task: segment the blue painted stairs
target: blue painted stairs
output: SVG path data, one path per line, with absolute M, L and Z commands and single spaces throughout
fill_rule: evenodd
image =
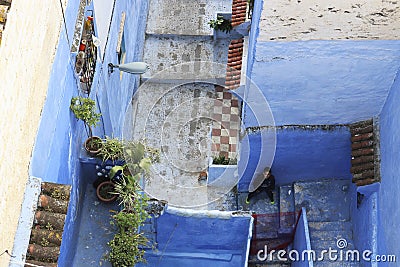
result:
M 307 210 L 307 217 L 309 224 L 311 247 L 316 253 L 317 260 L 313 262 L 315 267 L 321 266 L 328 267 L 342 267 L 359 266 L 358 262 L 345 261 L 345 255 L 343 261 L 338 260 L 334 261 L 330 261 L 328 254 L 326 253 L 321 256 L 321 251 L 330 249 L 339 251 L 335 255 L 340 256 L 340 251 L 344 252 L 355 249 L 353 239 L 352 226 L 350 220 L 350 206 L 351 202 L 350 189 L 350 185 L 351 181 L 346 180 L 327 179 L 313 182 L 298 182 L 293 185 L 294 191 L 294 198 L 296 210 L 300 210 L 304 206 Z
M 279 228 L 272 231 L 276 238 L 292 232 L 296 223 L 295 212 L 305 207 L 307 211 L 307 217 L 309 224 L 310 237 L 311 241 L 311 248 L 316 251 L 317 258 L 322 250 L 331 248 L 338 250 L 337 244 L 338 240 L 345 240 L 346 246 L 343 251 L 354 249 L 352 227 L 350 220 L 350 205 L 351 197 L 349 192 L 351 180 L 325 179 L 324 180 L 301 182 L 297 182 L 291 185 L 286 185 L 280 186 L 276 196 L 279 201 L 277 205 L 279 209 Z M 275 259 L 263 262 L 257 261 L 254 256 L 249 259 L 249 266 L 254 267 L 262 267 L 271 266 L 275 267 L 290 266 L 289 262 L 280 262 Z M 342 267 L 359 266 L 358 262 L 330 261 L 327 256 L 323 260 L 314 262 L 314 266 L 319 266 L 334 267 L 338 266 Z

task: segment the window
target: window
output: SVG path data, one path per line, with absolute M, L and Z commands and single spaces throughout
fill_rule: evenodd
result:
M 95 37 L 94 27 L 93 14 L 86 17 L 84 21 L 84 25 L 82 33 L 75 64 L 75 71 L 79 78 L 81 90 L 86 94 L 90 94 L 92 84 L 95 71 L 97 56 L 97 47 L 94 45 L 93 40 Z

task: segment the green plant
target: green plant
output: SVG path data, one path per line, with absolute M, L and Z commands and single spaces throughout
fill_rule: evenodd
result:
M 79 97 L 73 97 L 71 100 L 70 108 L 72 112 L 73 112 L 77 119 L 79 119 L 83 121 L 89 137 L 92 137 L 92 127 L 96 126 L 100 120 L 101 114 L 96 112 L 95 109 L 95 101 L 89 98 L 82 97 L 78 96 Z
M 151 148 L 146 146 L 140 142 L 136 141 L 127 142 L 124 146 L 124 158 L 128 168 L 135 179 L 138 180 L 140 175 L 148 176 L 151 164 L 159 161 L 159 154 L 158 150 Z
M 126 142 L 123 147 L 125 153 L 123 157 L 127 164 L 123 166 L 115 166 L 109 171 L 109 176 L 112 180 L 117 174 L 121 173 L 122 180 L 115 185 L 114 194 L 118 194 L 119 204 L 123 207 L 121 211 L 114 215 L 112 223 L 117 226 L 118 230 L 113 239 L 108 242 L 110 251 L 107 257 L 110 262 L 115 266 L 124 267 L 130 267 L 140 262 L 145 262 L 144 252 L 140 247 L 147 246 L 149 242 L 145 235 L 139 232 L 140 226 L 142 226 L 149 215 L 146 210 L 148 203 L 148 196 L 140 189 L 139 181 L 142 176 L 148 174 L 152 163 L 158 159 L 158 151 L 147 147 L 139 142 Z M 125 172 L 128 167 L 130 172 Z
M 130 231 L 126 233 L 119 233 L 115 235 L 113 240 L 111 240 L 108 244 L 111 250 L 108 255 L 108 259 L 114 266 L 123 267 L 131 267 L 140 262 L 146 262 L 144 256 L 144 250 L 141 249 L 141 246 L 144 246 L 148 244 L 148 240 L 142 233 L 137 233 Z
M 124 177 L 122 183 L 117 183 L 115 187 L 115 192 L 120 200 L 120 204 L 123 204 L 123 209 L 115 215 L 114 214 L 112 224 L 116 225 L 118 229 L 118 233 L 114 234 L 114 238 L 107 243 L 111 249 L 108 255 L 108 259 L 114 266 L 129 267 L 133 266 L 137 263 L 141 262 L 145 262 L 144 255 L 144 251 L 140 248 L 143 246 L 147 246 L 149 242 L 145 235 L 139 232 L 139 228 L 143 225 L 145 221 L 149 216 L 146 210 L 148 197 L 141 190 L 136 180 L 131 176 Z
M 220 165 L 236 165 L 238 160 L 234 159 L 225 158 L 225 156 L 221 155 L 217 157 L 214 157 L 213 160 L 213 164 Z
M 210 20 L 208 23 L 210 27 L 211 28 L 222 31 L 228 33 L 232 30 L 233 26 L 232 28 L 231 20 L 227 19 L 220 15 L 218 15 L 216 20 Z
M 137 180 L 132 176 L 128 175 L 130 176 L 123 176 L 123 178 L 121 182 L 116 183 L 114 191 L 115 192 L 113 193 L 118 195 L 119 205 L 123 206 L 125 210 L 131 211 L 137 209 L 138 199 L 143 199 L 146 197 L 141 195 L 141 189 L 139 185 Z
M 102 143 L 100 151 L 98 155 L 105 161 L 110 160 L 114 161 L 119 159 L 123 159 L 123 151 L 124 147 L 122 141 L 117 138 L 111 138 L 107 136 L 106 137 L 106 138 L 102 140 Z

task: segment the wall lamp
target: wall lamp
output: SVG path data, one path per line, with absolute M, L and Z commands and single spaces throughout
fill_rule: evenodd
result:
M 147 63 L 141 62 L 132 62 L 130 63 L 123 64 L 119 65 L 115 65 L 111 63 L 108 64 L 108 71 L 109 73 L 113 73 L 114 72 L 114 68 L 118 68 L 121 71 L 126 72 L 132 74 L 142 74 L 146 72 L 146 71 L 150 69 Z

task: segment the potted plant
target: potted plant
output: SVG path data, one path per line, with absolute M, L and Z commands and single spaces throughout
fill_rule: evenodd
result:
M 123 151 L 124 147 L 122 141 L 117 138 L 111 138 L 107 136 L 106 137 L 102 142 L 102 146 L 98 154 L 98 156 L 102 158 L 104 162 L 105 161 L 110 160 L 114 162 L 118 160 L 123 160 Z
M 136 210 L 140 213 L 130 212 L 132 213 L 124 212 L 120 212 L 113 216 L 113 224 L 117 226 L 118 230 L 113 239 L 107 243 L 111 249 L 107 257 L 114 267 L 130 267 L 135 266 L 136 263 L 145 262 L 144 251 L 141 247 L 146 246 L 149 241 L 143 233 L 138 232 L 138 227 L 143 224 L 147 217 L 148 216 L 142 208 Z
M 116 200 L 118 196 L 118 195 L 114 193 L 115 189 L 115 183 L 110 180 L 107 180 L 102 182 L 97 186 L 96 190 L 96 194 L 99 200 L 105 203 L 110 203 Z
M 235 165 L 237 164 L 237 160 L 236 158 L 234 159 L 225 158 L 225 156 L 223 155 L 219 155 L 221 156 L 215 157 L 213 159 L 213 164 L 216 165 Z
M 84 122 L 86 133 L 87 131 L 88 139 L 84 142 L 84 146 L 86 150 L 90 155 L 95 156 L 99 153 L 101 148 L 102 142 L 101 137 L 93 136 L 92 131 L 92 127 L 96 126 L 100 120 L 101 114 L 95 111 L 95 101 L 89 98 L 82 97 L 78 96 L 79 97 L 73 97 L 71 100 L 70 108 L 76 117 Z
M 116 191 L 117 184 L 124 183 L 123 179 L 127 179 L 123 174 L 125 168 L 126 170 L 126 165 L 122 166 L 116 165 L 109 170 L 108 173 L 102 173 L 98 174 L 98 178 L 93 184 L 96 189 L 96 194 L 99 200 L 103 202 L 108 203 L 115 201 L 119 195 Z
M 215 30 L 218 30 L 223 32 L 228 33 L 232 30 L 233 26 L 232 28 L 231 20 L 225 18 L 221 15 L 218 15 L 216 20 L 211 20 L 208 22 L 209 26 Z
M 125 153 L 124 158 L 126 165 L 122 166 L 115 166 L 110 170 L 109 175 L 112 178 L 116 176 L 122 176 L 121 180 L 115 184 L 115 188 L 114 192 L 118 197 L 119 203 L 122 207 L 121 211 L 114 215 L 112 223 L 117 226 L 118 230 L 113 239 L 108 242 L 110 249 L 107 259 L 111 262 L 113 266 L 124 267 L 130 267 L 140 262 L 145 262 L 143 247 L 147 247 L 149 242 L 145 235 L 140 232 L 140 228 L 149 216 L 146 210 L 148 205 L 148 197 L 141 189 L 139 183 L 142 176 L 148 176 L 151 163 L 158 159 L 157 151 L 148 148 L 140 142 L 130 142 L 124 144 L 124 149 Z M 126 172 L 126 168 L 129 168 L 129 172 Z
M 225 155 L 221 154 L 219 156 L 213 157 L 212 162 L 213 163 L 209 165 L 208 170 L 208 178 L 207 182 L 208 184 L 212 184 L 218 181 L 224 181 L 224 179 L 231 179 L 227 177 L 235 177 L 238 175 L 234 173 L 236 173 L 238 168 L 237 164 L 237 160 L 238 159 L 234 158 L 225 157 Z

